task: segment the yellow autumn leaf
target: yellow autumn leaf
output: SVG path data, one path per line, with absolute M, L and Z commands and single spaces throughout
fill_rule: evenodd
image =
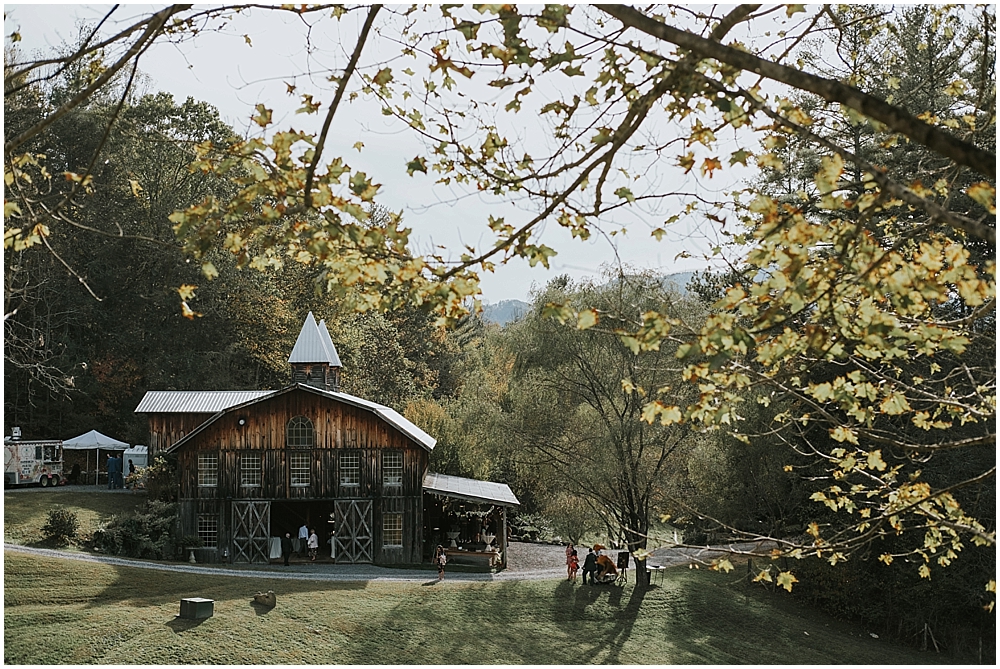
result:
M 727 558 L 723 558 L 713 562 L 712 569 L 714 570 L 721 571 L 727 573 L 731 572 L 734 568 L 731 562 Z
M 682 420 L 682 414 L 680 408 L 677 406 L 666 406 L 659 409 L 660 421 L 664 426 L 676 423 L 680 423 Z
M 833 439 L 839 442 L 848 442 L 856 445 L 859 443 L 855 432 L 851 429 L 844 426 L 838 426 L 830 430 L 830 434 Z
M 596 310 L 592 309 L 589 309 L 579 312 L 577 322 L 577 329 L 584 330 L 594 327 L 598 322 L 598 314 Z
M 996 191 L 994 187 L 986 182 L 978 182 L 969 187 L 966 192 L 970 197 L 985 208 L 991 214 L 996 215 Z
M 798 579 L 790 572 L 780 572 L 776 578 L 777 585 L 786 589 L 786 591 L 791 592 L 794 583 L 798 582 Z
M 189 284 L 185 284 L 176 289 L 179 295 L 182 300 L 185 301 L 192 299 L 195 295 L 195 291 L 197 288 L 197 286 Z
M 190 320 L 192 320 L 196 317 L 202 316 L 202 314 L 198 312 L 193 311 L 189 306 L 186 301 L 182 301 L 181 305 L 182 309 L 182 315 Z
M 903 393 L 893 392 L 881 402 L 880 407 L 883 413 L 890 415 L 899 415 L 912 409 Z
M 819 171 L 817 171 L 814 177 L 818 191 L 822 194 L 827 194 L 836 190 L 839 179 L 843 171 L 844 165 L 844 160 L 838 153 L 831 156 L 824 156 L 821 161 L 821 166 Z
M 887 465 L 882 458 L 880 449 L 877 449 L 869 452 L 867 459 L 868 468 L 873 470 L 884 471 Z
M 753 579 L 752 578 L 753 582 L 759 582 L 763 581 L 770 582 L 774 582 L 772 577 L 769 568 L 761 570 Z

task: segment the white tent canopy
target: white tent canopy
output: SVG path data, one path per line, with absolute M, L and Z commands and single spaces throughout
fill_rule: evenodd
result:
M 123 450 L 129 448 L 129 444 L 107 436 L 95 430 L 92 430 L 75 438 L 63 441 L 63 448 L 73 450 L 101 449 L 112 450 Z
M 95 470 L 100 467 L 100 453 L 102 449 L 109 451 L 123 451 L 129 448 L 129 444 L 107 436 L 94 429 L 75 438 L 63 441 L 63 450 L 92 450 L 96 449 Z M 99 476 L 97 471 L 94 472 L 95 485 L 99 484 Z M 90 456 L 88 452 L 87 457 L 87 471 L 90 471 L 89 462 Z

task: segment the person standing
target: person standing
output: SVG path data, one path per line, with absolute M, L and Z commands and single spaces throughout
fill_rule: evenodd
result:
M 306 523 L 303 523 L 301 527 L 299 528 L 297 537 L 298 541 L 297 551 L 300 557 L 304 557 L 307 549 L 307 542 L 309 533 Z
M 573 550 L 570 557 L 569 574 L 570 572 L 570 581 L 574 583 L 576 582 L 577 573 L 579 568 L 579 562 L 577 550 Z
M 444 548 L 439 545 L 436 550 L 435 557 L 435 561 L 438 571 L 438 580 L 440 581 L 444 579 L 445 570 L 445 566 L 447 562 L 447 557 Z
M 311 529 L 307 542 L 308 550 L 311 561 L 315 561 L 318 552 L 319 542 L 315 529 Z
M 289 566 L 289 559 L 293 549 L 293 544 L 290 532 L 286 532 L 281 540 L 281 549 L 284 562 L 284 566 Z
M 108 489 L 113 489 L 115 480 L 114 473 L 116 461 L 110 452 L 107 457 L 107 467 Z
M 569 543 L 565 550 L 566 561 L 567 571 L 567 580 L 571 580 L 572 577 L 571 572 L 571 557 L 575 552 L 574 545 L 571 543 Z
M 595 578 L 594 576 L 597 570 L 597 557 L 592 548 L 590 548 L 584 562 L 583 569 L 583 584 L 587 584 L 588 573 L 590 576 L 590 584 L 595 585 Z

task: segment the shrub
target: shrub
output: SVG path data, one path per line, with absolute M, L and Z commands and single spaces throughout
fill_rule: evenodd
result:
M 42 527 L 42 532 L 46 539 L 57 543 L 61 545 L 66 543 L 76 536 L 79 526 L 78 518 L 74 512 L 64 509 L 54 509 L 49 511 L 46 525 Z
M 177 504 L 150 499 L 143 508 L 133 513 L 113 515 L 107 522 L 94 533 L 94 547 L 110 554 L 141 558 L 162 559 L 173 555 L 175 550 L 172 532 L 177 518 Z
M 187 535 L 180 538 L 177 543 L 178 547 L 185 549 L 194 549 L 203 547 L 203 543 L 200 537 L 196 535 Z
M 162 456 L 157 456 L 151 465 L 143 470 L 148 499 L 152 501 L 169 502 L 176 501 L 178 485 L 176 478 L 176 464 L 174 460 L 169 460 Z

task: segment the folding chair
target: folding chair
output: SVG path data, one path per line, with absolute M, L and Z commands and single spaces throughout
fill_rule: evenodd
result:
M 630 553 L 627 551 L 622 551 L 618 553 L 617 560 L 617 564 L 618 574 L 615 583 L 618 585 L 624 585 L 627 581 L 627 576 L 630 560 Z

